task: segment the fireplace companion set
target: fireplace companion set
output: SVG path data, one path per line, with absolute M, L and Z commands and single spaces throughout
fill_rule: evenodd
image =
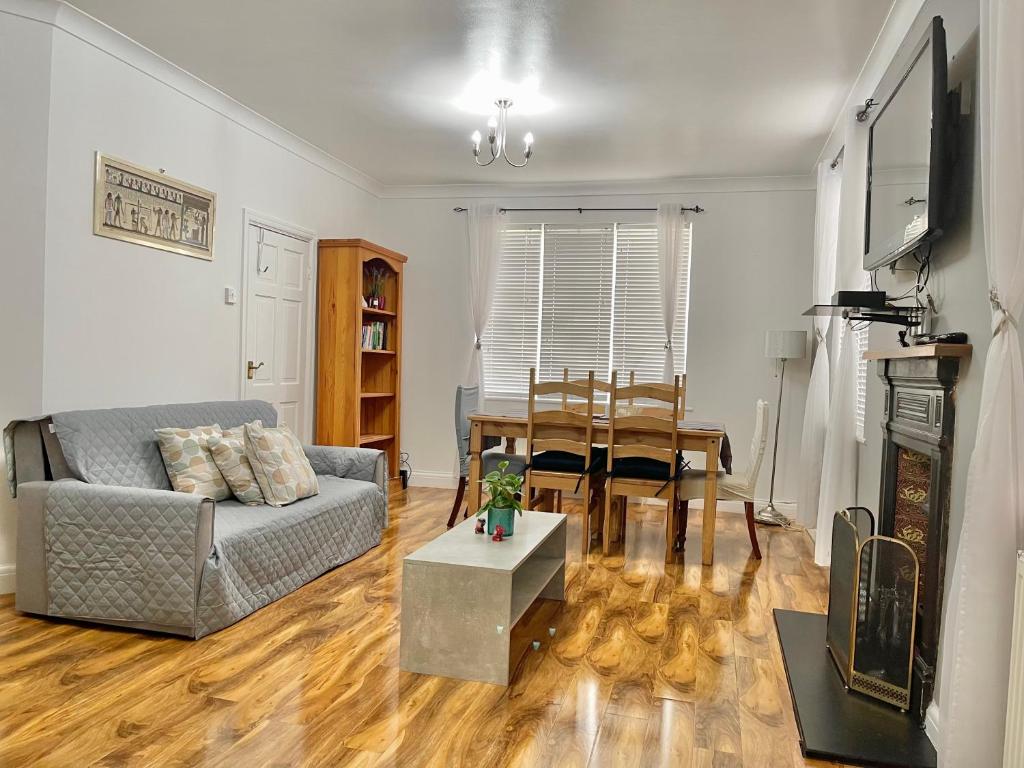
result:
M 776 609 L 775 615 L 805 756 L 868 765 L 935 766 L 935 752 L 923 731 L 926 712 L 933 695 L 943 594 L 956 390 L 960 359 L 970 355 L 971 346 L 937 344 L 865 355 L 876 360 L 884 389 L 882 474 L 878 518 L 866 507 L 850 507 L 834 514 L 828 617 Z
M 870 510 L 862 507 L 852 507 L 835 514 L 833 523 L 829 602 L 826 630 L 826 643 L 846 687 L 888 703 L 905 712 L 910 706 L 918 589 L 919 561 L 911 547 L 899 538 L 875 535 L 875 525 Z

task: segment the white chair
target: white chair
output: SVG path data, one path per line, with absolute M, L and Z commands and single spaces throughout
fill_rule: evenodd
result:
M 768 412 L 769 406 L 765 400 L 758 400 L 756 407 L 755 427 L 751 445 L 748 465 L 744 474 L 727 475 L 722 471 L 717 471 L 718 483 L 718 500 L 738 500 L 744 503 L 746 520 L 753 553 L 756 559 L 762 558 L 757 539 L 754 518 L 754 500 L 758 476 L 767 444 L 769 424 Z M 677 537 L 678 546 L 682 547 L 685 542 L 688 501 L 692 499 L 704 499 L 705 470 L 685 470 L 679 484 L 679 498 L 681 502 L 680 522 L 681 535 Z M 704 535 L 714 535 L 713 531 L 705 531 Z

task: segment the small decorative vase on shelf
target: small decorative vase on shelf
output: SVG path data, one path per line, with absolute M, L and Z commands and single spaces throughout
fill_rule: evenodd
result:
M 499 527 L 503 529 L 502 536 L 507 537 L 513 536 L 516 512 L 513 508 L 497 508 L 491 507 L 487 513 L 487 533 L 493 535 Z
M 382 295 L 377 297 L 377 308 L 381 310 L 385 310 L 385 297 Z

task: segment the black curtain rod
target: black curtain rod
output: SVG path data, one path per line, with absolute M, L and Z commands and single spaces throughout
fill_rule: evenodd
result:
M 656 212 L 658 208 L 604 208 L 576 207 L 574 208 L 498 208 L 498 213 L 515 212 L 546 211 L 552 211 L 575 212 L 581 214 L 585 211 L 628 212 Z M 698 204 L 692 207 L 681 207 L 680 212 L 690 212 L 699 214 L 706 211 Z M 464 207 L 454 207 L 453 212 L 466 212 L 468 209 Z

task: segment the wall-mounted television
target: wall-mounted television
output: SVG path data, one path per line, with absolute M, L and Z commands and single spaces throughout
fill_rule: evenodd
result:
M 941 17 L 934 17 L 917 44 L 904 55 L 896 58 L 883 78 L 873 102 L 878 105 L 878 112 L 872 116 L 869 131 L 864 259 L 864 269 L 870 271 L 891 264 L 941 236 L 946 214 L 944 201 L 949 170 L 948 72 L 945 33 Z

